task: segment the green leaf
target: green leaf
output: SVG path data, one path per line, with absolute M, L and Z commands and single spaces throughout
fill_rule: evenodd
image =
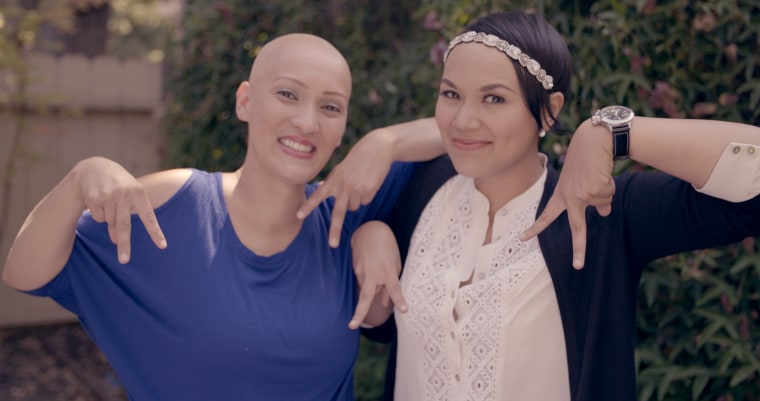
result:
M 711 378 L 711 374 L 704 374 L 696 377 L 692 383 L 692 400 L 698 400 L 704 389 Z
M 753 366 L 749 365 L 748 366 L 744 366 L 736 371 L 732 376 L 729 383 L 729 387 L 734 387 L 750 377 L 751 376 L 756 373 L 760 373 L 760 371 Z

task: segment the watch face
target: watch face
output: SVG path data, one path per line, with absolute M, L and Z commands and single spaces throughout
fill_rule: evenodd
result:
M 609 106 L 604 108 L 600 111 L 602 120 L 609 124 L 615 124 L 626 123 L 633 118 L 633 111 L 629 108 L 622 106 Z

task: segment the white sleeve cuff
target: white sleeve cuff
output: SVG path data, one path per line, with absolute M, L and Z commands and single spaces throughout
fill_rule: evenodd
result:
M 747 144 L 730 143 L 726 148 L 718 161 L 706 183 L 702 188 L 694 188 L 699 192 L 732 202 L 740 202 L 748 200 L 760 194 L 760 146 Z

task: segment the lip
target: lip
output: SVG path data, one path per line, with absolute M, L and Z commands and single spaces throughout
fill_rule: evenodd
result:
M 477 150 L 487 146 L 491 144 L 491 141 L 471 139 L 457 138 L 452 138 L 451 141 L 454 147 L 458 149 L 467 151 L 472 150 Z
M 278 138 L 278 144 L 280 149 L 285 153 L 296 158 L 303 159 L 311 158 L 316 151 L 316 145 L 312 142 L 296 136 L 286 136 Z

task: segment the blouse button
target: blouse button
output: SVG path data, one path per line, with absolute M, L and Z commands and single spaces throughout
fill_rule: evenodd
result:
M 750 155 L 753 155 L 754 154 L 756 150 L 755 147 L 751 146 L 747 148 L 749 149 L 747 150 Z
M 738 154 L 739 153 L 741 149 L 740 146 L 735 146 L 732 150 L 734 154 Z

